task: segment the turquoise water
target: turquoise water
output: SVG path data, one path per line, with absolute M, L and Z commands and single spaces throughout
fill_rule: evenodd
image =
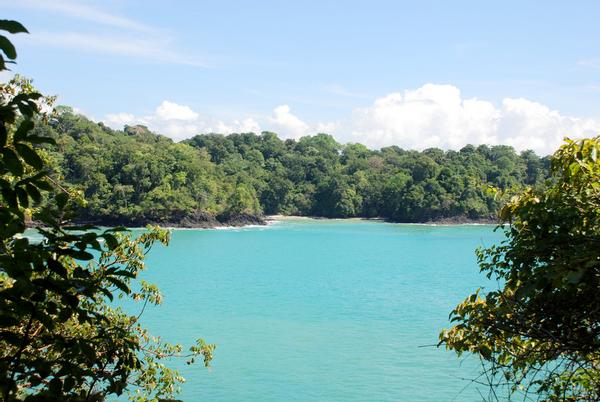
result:
M 170 247 L 156 247 L 148 256 L 148 270 L 142 277 L 157 284 L 164 294 L 164 305 L 145 311 L 142 323 L 171 342 L 189 343 L 199 337 L 218 345 L 211 370 L 200 365 L 180 366 L 187 381 L 183 386 L 182 400 L 189 401 L 480 401 L 476 387 L 467 381 L 475 376 L 478 366 L 474 361 L 457 358 L 453 353 L 427 345 L 436 344 L 439 330 L 446 326 L 449 311 L 468 294 L 485 282 L 476 265 L 474 248 L 498 241 L 502 236 L 490 226 L 444 226 L 404 225 L 367 221 L 281 221 L 268 227 L 230 230 L 174 230 Z

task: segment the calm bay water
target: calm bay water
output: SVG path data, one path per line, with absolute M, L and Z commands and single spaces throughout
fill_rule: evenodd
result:
M 181 397 L 185 401 L 471 401 L 480 399 L 475 386 L 465 379 L 474 378 L 478 367 L 475 361 L 460 359 L 442 349 L 421 346 L 436 344 L 439 330 L 447 325 L 448 312 L 469 293 L 486 282 L 476 266 L 474 248 L 500 241 L 502 235 L 493 231 L 493 226 L 444 226 L 404 225 L 365 221 L 323 221 L 302 220 L 279 222 L 265 228 L 247 228 L 231 230 L 174 230 L 170 247 L 156 247 L 148 256 L 148 269 L 142 278 L 157 284 L 164 294 L 164 304 L 144 312 L 143 324 L 169 341 L 187 344 L 199 337 L 218 345 L 211 370 L 200 365 L 180 366 L 186 379 Z

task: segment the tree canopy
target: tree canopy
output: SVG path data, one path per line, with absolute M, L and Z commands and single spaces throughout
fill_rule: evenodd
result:
M 513 198 L 502 208 L 500 215 L 508 239 L 499 245 L 479 250 L 477 254 L 481 271 L 498 282 L 498 289 L 474 293 L 452 311 L 451 318 L 454 326 L 440 334 L 441 343 L 458 353 L 471 352 L 479 356 L 485 365 L 481 380 L 491 386 L 490 399 L 497 399 L 500 392 L 515 393 L 541 400 L 564 401 L 596 401 L 600 398 L 600 137 L 576 141 L 568 140 L 552 157 L 552 183 L 544 192 L 529 188 Z
M 142 126 L 127 126 L 122 130 L 114 130 L 74 113 L 69 107 L 61 107 L 50 123 L 36 125 L 35 133 L 56 139 L 57 147 L 48 150 L 56 170 L 72 188 L 82 191 L 88 203 L 79 209 L 79 220 L 104 224 L 143 225 L 150 222 L 171 225 L 207 225 L 234 220 L 239 216 L 258 217 L 264 214 L 283 214 L 339 218 L 348 217 L 378 217 L 401 222 L 421 222 L 445 220 L 494 220 L 504 199 L 489 191 L 490 187 L 502 189 L 504 193 L 515 192 L 527 185 L 542 186 L 548 175 L 549 158 L 540 158 L 530 151 L 519 153 L 507 146 L 467 146 L 459 151 L 428 149 L 421 152 L 389 147 L 373 151 L 360 144 L 340 144 L 326 133 L 285 141 L 273 133 L 205 134 L 177 143 Z

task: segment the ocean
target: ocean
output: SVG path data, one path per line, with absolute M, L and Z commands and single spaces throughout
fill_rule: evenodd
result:
M 159 286 L 164 296 L 163 305 L 146 309 L 142 317 L 143 324 L 165 340 L 190 345 L 197 337 L 217 345 L 211 369 L 200 364 L 186 366 L 183 361 L 173 362 L 186 379 L 180 399 L 190 401 L 478 401 L 487 389 L 472 382 L 478 373 L 479 361 L 472 357 L 460 357 L 437 346 L 439 330 L 449 326 L 448 315 L 454 306 L 480 286 L 493 286 L 478 270 L 474 250 L 480 246 L 488 246 L 502 240 L 503 234 L 489 225 L 414 225 L 355 220 L 321 220 L 298 219 L 275 222 L 268 226 L 218 230 L 174 230 L 169 247 L 155 247 L 147 257 L 147 270 L 140 277 Z

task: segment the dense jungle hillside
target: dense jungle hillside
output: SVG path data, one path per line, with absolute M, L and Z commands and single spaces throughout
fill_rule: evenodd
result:
M 54 137 L 59 145 L 47 151 L 58 172 L 69 185 L 82 191 L 87 201 L 78 212 L 82 221 L 98 224 L 142 225 L 149 223 L 193 227 L 207 227 L 223 224 L 261 223 L 263 215 L 280 214 L 336 218 L 359 217 L 377 217 L 397 222 L 457 222 L 494 220 L 498 208 L 509 194 L 527 185 L 542 186 L 548 175 L 549 159 L 528 151 L 518 153 L 509 146 L 468 145 L 458 151 L 431 148 L 423 151 L 404 150 L 395 146 L 372 150 L 360 144 L 341 144 L 325 133 L 282 141 L 275 133 L 205 134 L 177 143 L 142 126 L 125 126 L 123 130 L 115 130 L 75 113 L 68 107 L 58 107 L 56 115 L 46 124 L 36 124 L 36 133 Z

